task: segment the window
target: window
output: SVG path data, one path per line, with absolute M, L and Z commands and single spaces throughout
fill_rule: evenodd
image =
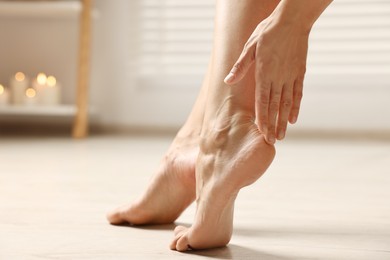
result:
M 347 128 L 360 129 L 366 127 L 377 128 L 390 127 L 390 121 L 374 117 L 384 111 L 390 111 L 390 104 L 383 99 L 390 95 L 390 0 L 335 0 L 316 23 L 310 37 L 305 96 L 299 127 L 305 128 Z M 209 0 L 139 0 L 131 2 L 131 20 L 129 25 L 130 47 L 129 68 L 137 89 L 134 93 L 132 120 L 141 125 L 180 125 L 186 118 L 203 78 L 212 46 L 215 1 Z M 362 102 L 367 102 L 367 95 L 370 95 L 370 106 L 361 106 Z M 363 117 L 371 119 L 369 124 L 362 122 Z M 332 99 L 332 106 L 328 104 Z
M 131 70 L 136 73 L 140 84 L 168 84 L 171 86 L 178 83 L 182 87 L 196 85 L 197 88 L 206 70 L 212 43 L 214 16 L 214 1 L 206 0 L 143 0 L 132 6 L 132 8 L 138 8 L 137 16 L 132 19 L 133 26 L 131 28 L 131 45 L 136 47 L 131 51 L 130 66 Z

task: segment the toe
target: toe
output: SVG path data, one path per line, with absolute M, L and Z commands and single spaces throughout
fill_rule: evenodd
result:
M 132 223 L 132 218 L 129 218 L 129 216 L 137 215 L 133 213 L 135 212 L 134 211 L 133 206 L 128 204 L 127 204 L 120 206 L 113 210 L 108 213 L 107 213 L 106 217 L 110 224 L 115 225 L 123 224 L 128 223 Z
M 189 249 L 189 243 L 187 233 L 183 234 L 177 241 L 176 246 L 176 250 L 181 252 L 186 251 Z
M 187 228 L 183 226 L 179 226 L 181 225 L 177 226 L 176 227 L 174 230 L 174 232 L 175 236 L 179 234 L 180 233 L 181 233 L 186 230 L 187 230 Z
M 107 213 L 106 217 L 109 223 L 113 225 L 120 224 L 124 222 L 123 218 L 120 216 L 122 215 L 120 210 L 116 209 L 117 210 L 113 210 Z
M 180 235 L 175 235 L 175 236 L 170 245 L 170 249 L 172 250 L 176 250 L 176 246 L 177 242 L 180 237 Z
M 174 234 L 175 236 L 173 240 L 170 245 L 170 249 L 173 250 L 182 251 L 186 251 L 188 248 L 188 246 L 186 242 L 184 241 L 188 241 L 187 236 L 188 228 L 187 228 L 183 226 L 177 226 L 174 231 Z

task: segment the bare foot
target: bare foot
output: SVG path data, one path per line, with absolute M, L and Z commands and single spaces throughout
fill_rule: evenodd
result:
M 138 201 L 118 208 L 107 214 L 108 221 L 112 224 L 128 223 L 137 225 L 148 224 L 162 224 L 171 223 L 177 219 L 180 215 L 195 199 L 196 190 L 195 177 L 195 166 L 199 150 L 199 141 L 202 125 L 204 118 L 206 97 L 208 90 L 209 72 L 207 72 L 198 97 L 190 114 L 186 122 L 179 132 L 166 155 L 163 159 L 158 170 L 146 191 Z
M 184 251 L 190 249 L 201 249 L 225 246 L 230 240 L 232 233 L 234 202 L 240 189 L 255 182 L 266 170 L 274 158 L 275 152 L 274 146 L 267 144 L 253 121 L 253 113 L 237 112 L 231 114 L 232 108 L 220 110 L 214 127 L 209 131 L 203 132 L 196 169 L 197 188 L 197 210 L 194 223 L 190 228 L 179 226 L 175 228 L 175 237 L 170 246 L 172 250 Z
M 112 224 L 120 224 L 127 223 L 136 225 L 149 224 L 162 224 L 171 223 L 177 219 L 180 215 L 195 199 L 195 165 L 198 154 L 198 136 L 186 137 L 187 138 L 180 137 L 176 137 L 167 154 L 163 159 L 157 172 L 143 196 L 138 201 L 120 207 L 107 214 L 108 221 Z

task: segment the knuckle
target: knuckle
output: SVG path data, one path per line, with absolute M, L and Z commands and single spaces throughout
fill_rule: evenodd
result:
M 271 100 L 270 104 L 271 108 L 279 107 L 279 101 L 276 99 L 272 100 Z
M 279 106 L 279 102 L 276 100 L 271 100 L 271 102 L 269 104 L 270 108 L 273 109 L 277 109 Z
M 279 102 L 281 99 L 282 95 L 281 90 L 274 90 L 276 91 L 272 91 L 272 101 L 276 101 Z
M 233 67 L 234 71 L 237 73 L 239 73 L 243 71 L 243 66 L 244 66 L 242 61 L 238 61 L 240 62 L 236 62 Z
M 264 97 L 266 97 L 268 100 L 269 92 L 269 88 L 267 86 L 269 85 L 261 85 L 260 91 L 259 91 L 261 96 Z
M 264 105 L 268 106 L 269 102 L 269 100 L 268 96 L 264 95 L 261 95 L 258 101 L 258 104 L 262 106 L 263 105 Z
M 291 108 L 292 107 L 292 103 L 291 100 L 283 100 L 281 103 L 284 108 Z

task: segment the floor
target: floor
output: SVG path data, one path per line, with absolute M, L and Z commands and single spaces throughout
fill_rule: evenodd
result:
M 168 245 L 175 225 L 141 227 L 111 226 L 105 222 L 105 212 L 113 206 L 132 200 L 143 190 L 170 141 L 170 137 L 149 137 L 104 136 L 81 140 L 72 140 L 65 137 L 40 138 L 16 137 L 0 137 L 0 259 L 179 259 L 282 259 L 350 259 L 379 260 L 390 259 L 390 142 L 346 140 L 288 140 L 277 145 L 277 158 L 265 176 L 254 185 L 243 190 L 236 202 L 234 237 L 228 247 L 218 249 L 184 253 L 169 250 Z M 193 205 L 176 222 L 190 226 L 194 211 Z

